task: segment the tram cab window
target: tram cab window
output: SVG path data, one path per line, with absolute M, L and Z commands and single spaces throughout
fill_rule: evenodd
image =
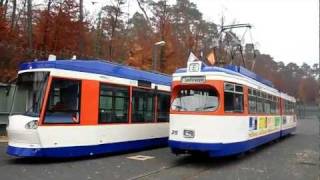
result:
M 198 87 L 195 87 L 191 88 L 182 88 L 178 90 L 177 95 L 173 101 L 171 107 L 172 110 L 179 111 L 186 111 L 199 112 L 214 111 L 218 108 L 219 102 L 218 93 L 214 88 L 210 87 L 199 89 Z
M 170 101 L 170 94 L 168 93 L 161 92 L 157 94 L 157 121 L 160 122 L 167 122 L 169 121 L 169 117 Z
M 230 83 L 225 83 L 224 86 L 224 108 L 226 112 L 243 112 L 243 103 L 244 105 L 243 96 L 243 88 L 241 85 Z
M 132 122 L 136 123 L 141 122 L 154 122 L 154 112 L 155 108 L 154 99 L 154 91 L 152 90 L 142 89 L 134 88 L 132 94 Z
M 99 111 L 99 123 L 128 123 L 129 92 L 127 87 L 121 87 L 105 84 L 101 84 L 100 87 Z
M 79 123 L 80 111 L 80 87 L 81 81 L 77 80 L 59 79 L 53 79 L 52 82 L 47 105 L 44 123 Z

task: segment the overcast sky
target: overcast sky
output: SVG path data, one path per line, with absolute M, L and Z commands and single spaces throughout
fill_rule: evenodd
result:
M 254 42 L 258 42 L 258 47 L 261 52 L 269 54 L 277 61 L 282 61 L 286 63 L 294 62 L 300 65 L 304 62 L 306 62 L 311 65 L 319 62 L 319 4 L 318 0 L 190 0 L 195 3 L 196 3 L 201 12 L 203 12 L 205 19 L 214 21 L 215 23 L 220 22 L 222 12 L 226 19 L 226 23 L 233 23 L 235 19 L 237 23 L 250 23 L 255 27 L 251 30 Z
M 275 61 L 282 61 L 286 64 L 290 62 L 294 62 L 300 65 L 305 62 L 311 65 L 319 62 L 319 4 L 318 0 L 189 0 L 195 3 L 200 11 L 202 12 L 205 19 L 220 24 L 222 15 L 225 17 L 225 24 L 240 23 L 249 23 L 254 26 L 251 30 L 253 42 L 257 45 L 258 49 L 263 53 L 269 54 L 273 57 Z M 86 7 L 91 11 L 93 9 L 97 9 L 107 2 L 104 0 L 91 0 L 94 1 L 99 1 L 94 5 L 92 5 L 90 0 L 85 0 Z M 128 10 L 132 13 L 136 11 L 140 11 L 135 0 L 129 0 L 130 5 Z M 247 42 L 251 42 L 250 34 L 246 33 L 245 38 Z M 237 30 L 236 33 L 241 36 L 244 32 L 244 30 Z M 170 3 L 174 3 L 176 0 L 170 0 Z

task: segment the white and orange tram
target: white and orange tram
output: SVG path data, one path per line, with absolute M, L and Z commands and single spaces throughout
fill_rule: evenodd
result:
M 7 152 L 10 155 L 22 157 L 75 157 L 127 151 L 167 145 L 169 124 L 170 94 L 171 77 L 163 74 L 143 71 L 126 66 L 112 63 L 92 60 L 85 61 L 77 60 L 60 60 L 58 61 L 42 61 L 25 63 L 20 66 L 17 79 L 13 105 L 9 119 L 7 130 L 9 138 Z
M 271 82 L 264 79 L 258 76 L 252 72 L 242 67 L 230 65 L 223 67 L 206 66 L 200 61 L 188 62 L 188 67 L 177 70 L 173 75 L 172 88 L 172 92 L 171 96 L 172 100 L 170 115 L 170 126 L 169 145 L 173 153 L 178 154 L 187 153 L 191 154 L 200 152 L 205 153 L 212 157 L 226 156 L 241 153 L 263 144 L 291 133 L 295 131 L 297 123 L 296 115 L 294 111 L 295 103 L 295 98 L 281 92 L 274 88 Z

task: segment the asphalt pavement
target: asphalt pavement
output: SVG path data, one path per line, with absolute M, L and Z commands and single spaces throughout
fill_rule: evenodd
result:
M 0 180 L 20 179 L 29 180 L 42 180 L 46 179 L 63 180 L 78 179 L 76 180 L 101 179 L 107 180 L 118 179 L 162 179 L 166 180 L 175 179 L 198 179 L 255 180 L 263 179 L 304 180 L 320 180 L 320 162 L 319 147 L 320 149 L 319 121 L 315 116 L 299 120 L 299 122 L 296 134 L 262 146 L 253 151 L 244 154 L 239 156 L 215 159 L 197 156 L 195 157 L 186 155 L 178 156 L 172 154 L 168 148 L 160 148 L 131 153 L 101 156 L 92 158 L 70 159 L 31 159 L 11 157 L 6 154 L 6 143 L 0 143 Z

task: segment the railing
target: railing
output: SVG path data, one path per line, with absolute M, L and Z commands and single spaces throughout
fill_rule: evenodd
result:
M 5 130 L 8 123 L 8 117 L 9 113 L 13 98 L 13 85 L 4 84 L 0 84 L 0 136 L 2 136 L 6 135 L 6 131 Z

